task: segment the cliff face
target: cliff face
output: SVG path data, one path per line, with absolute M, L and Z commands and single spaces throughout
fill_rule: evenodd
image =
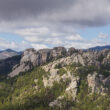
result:
M 66 54 L 67 53 L 65 48 L 63 47 L 55 47 L 57 48 L 49 49 L 44 49 L 37 51 L 33 49 L 28 49 L 25 51 L 24 52 L 20 61 L 20 64 L 15 68 L 13 70 L 9 75 L 11 77 L 13 77 L 17 75 L 22 72 L 25 72 L 30 70 L 34 67 L 42 65 L 51 61 L 57 59 L 61 57 L 64 57 Z

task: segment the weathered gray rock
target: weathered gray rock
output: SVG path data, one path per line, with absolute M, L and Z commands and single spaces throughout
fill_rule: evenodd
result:
M 54 58 L 57 58 L 65 56 L 67 53 L 66 49 L 63 47 L 57 47 L 53 48 L 51 52 L 51 56 Z
M 78 52 L 78 50 L 72 47 L 68 49 L 68 53 L 67 53 L 69 56 L 73 54 L 74 53 Z
M 9 76 L 13 76 L 13 78 L 15 73 L 15 76 L 19 74 L 21 72 L 25 72 L 30 70 L 34 67 L 42 65 L 51 61 L 57 60 L 53 63 L 54 67 L 55 65 L 60 63 L 63 68 L 64 65 L 75 64 L 73 63 L 84 65 L 82 66 L 90 65 L 95 66 L 99 69 L 101 66 L 99 65 L 110 65 L 110 52 L 109 50 L 97 51 L 91 51 L 75 50 L 74 48 L 70 48 L 67 53 L 66 49 L 63 47 L 56 47 L 52 49 L 42 49 L 38 51 L 37 51 L 33 49 L 28 49 L 25 51 L 24 52 L 21 59 L 19 66 L 18 65 L 16 69 L 15 67 L 14 70 L 9 75 Z M 19 68 L 22 69 L 18 71 L 18 68 Z M 12 74 L 14 75 L 11 75 Z
M 57 99 L 52 102 L 49 103 L 50 108 L 51 107 L 55 107 L 56 106 L 61 108 L 62 107 L 62 103 L 61 103 L 64 98 L 64 96 L 59 96 Z
M 77 76 L 78 77 L 72 76 L 71 79 L 71 81 L 69 85 L 66 89 L 65 92 L 68 96 L 68 97 L 73 99 L 74 100 L 75 100 L 78 92 L 79 82 L 80 78 Z
M 13 77 L 17 75 L 19 75 L 19 73 L 26 72 L 30 70 L 34 67 L 42 65 L 48 62 L 56 59 L 60 57 L 62 57 L 66 55 L 66 49 L 63 47 L 56 47 L 53 49 L 42 49 L 38 51 L 37 51 L 32 48 L 25 50 L 22 56 L 19 66 L 18 65 L 16 69 L 14 66 L 14 70 L 7 76 L 12 77 Z
M 23 72 L 21 73 L 31 70 L 33 67 L 34 66 L 39 62 L 37 62 L 38 58 L 35 50 L 33 49 L 28 49 L 25 51 L 24 52 L 20 61 L 19 65 L 16 66 L 16 68 L 14 67 L 12 72 L 7 76 L 12 77 L 13 77 L 17 75 L 19 75 L 19 73 Z
M 98 75 L 98 73 L 94 72 L 93 74 L 89 74 L 87 77 L 87 80 L 90 94 L 96 93 L 101 94 L 103 95 L 106 91 L 106 87 L 103 86 L 103 81 L 104 77 L 102 75 Z M 106 82 L 106 81 L 105 80 L 105 82 Z
M 110 90 L 110 76 L 109 76 L 103 80 L 104 87 Z
M 45 76 L 43 79 L 44 86 L 47 87 L 52 87 L 54 83 L 54 82 L 58 82 L 59 84 L 60 80 L 63 80 L 65 82 L 68 78 L 70 81 L 70 82 L 66 89 L 65 90 L 65 94 L 69 96 L 68 97 L 73 99 L 74 101 L 77 95 L 79 83 L 80 78 L 78 77 L 80 76 L 75 76 L 74 73 L 70 73 L 70 71 L 68 71 L 64 66 L 63 69 L 66 69 L 64 70 L 68 72 L 61 76 L 58 74 L 58 70 L 60 69 L 56 69 L 55 66 L 57 64 L 63 62 L 63 63 L 67 61 L 64 61 L 64 58 L 63 58 L 59 60 L 58 60 L 48 64 L 49 65 L 46 65 L 42 67 L 45 71 L 50 73 L 47 79 Z M 52 103 L 50 104 L 53 105 L 57 104 L 58 100 L 56 100 Z

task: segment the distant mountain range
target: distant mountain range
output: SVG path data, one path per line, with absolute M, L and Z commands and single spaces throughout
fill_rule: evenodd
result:
M 106 49 L 110 49 L 110 45 L 105 45 L 107 46 L 98 46 L 87 49 L 87 50 L 91 50 L 96 51 L 97 50 L 98 51 Z
M 3 59 L 9 58 L 15 56 L 22 54 L 20 53 L 22 52 L 18 52 L 11 49 L 8 49 L 0 51 L 0 60 Z

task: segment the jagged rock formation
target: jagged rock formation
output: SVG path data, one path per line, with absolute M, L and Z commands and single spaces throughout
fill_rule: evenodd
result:
M 11 77 L 15 76 L 22 72 L 25 72 L 32 69 L 33 67 L 42 65 L 49 62 L 57 59 L 60 58 L 56 63 L 61 63 L 62 65 L 66 65 L 74 63 L 78 64 L 78 63 L 84 66 L 85 65 L 94 65 L 99 68 L 100 68 L 101 63 L 102 64 L 106 65 L 110 64 L 110 58 L 109 60 L 110 55 L 110 51 L 105 49 L 106 50 L 100 51 L 87 51 L 77 50 L 73 48 L 70 48 L 67 52 L 66 49 L 63 47 L 55 47 L 57 48 L 49 49 L 44 49 L 37 51 L 33 49 L 28 49 L 25 51 L 24 52 L 21 59 L 20 64 L 16 66 L 18 68 L 14 68 L 12 72 L 8 75 Z
M 19 75 L 19 73 L 28 71 L 32 69 L 34 67 L 42 65 L 50 61 L 53 61 L 48 64 L 49 65 L 42 66 L 42 67 L 45 71 L 50 73 L 47 79 L 45 76 L 43 79 L 44 85 L 45 87 L 49 86 L 52 87 L 54 82 L 56 81 L 59 82 L 62 78 L 62 80 L 66 80 L 68 77 L 71 81 L 71 82 L 67 89 L 64 91 L 70 94 L 70 91 L 72 91 L 73 98 L 74 100 L 77 94 L 77 90 L 78 84 L 80 77 L 76 77 L 73 75 L 72 75 L 71 76 L 71 72 L 66 69 L 65 66 L 73 64 L 85 66 L 94 66 L 98 69 L 96 70 L 100 70 L 101 66 L 101 65 L 105 65 L 105 66 L 110 64 L 110 52 L 109 50 L 97 51 L 87 51 L 77 50 L 73 48 L 70 48 L 67 52 L 66 49 L 63 47 L 55 47 L 57 48 L 49 49 L 44 49 L 37 51 L 36 51 L 33 49 L 28 49 L 25 51 L 24 52 L 20 61 L 20 64 L 16 65 L 13 69 L 13 71 L 8 75 L 11 77 L 15 77 L 13 76 Z M 104 75 L 100 75 L 97 73 L 92 73 L 87 76 L 88 86 L 91 91 L 91 93 L 97 92 L 98 93 L 104 94 L 107 89 L 106 87 L 109 87 L 110 78 L 105 78 Z M 58 74 L 59 70 L 56 66 L 60 66 L 60 68 L 64 68 L 67 72 L 68 73 L 61 76 Z M 73 74 L 75 74 L 76 73 L 72 73 Z
M 63 47 L 56 47 L 52 49 L 42 49 L 38 51 L 37 51 L 33 49 L 28 49 L 25 51 L 24 52 L 22 56 L 22 58 L 19 65 L 17 65 L 17 67 L 13 69 L 13 71 L 8 75 L 11 77 L 18 75 L 20 72 L 25 72 L 32 69 L 33 67 L 38 66 L 39 66 L 48 62 L 54 60 L 58 58 L 63 57 L 66 55 L 66 49 Z

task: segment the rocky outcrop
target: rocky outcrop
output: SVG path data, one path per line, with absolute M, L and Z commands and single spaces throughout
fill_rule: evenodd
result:
M 66 89 L 65 92 L 68 96 L 70 98 L 72 98 L 72 100 L 75 100 L 78 92 L 79 82 L 80 78 L 77 76 L 78 77 L 73 76 L 75 77 L 71 77 L 71 81 L 69 85 Z
M 42 65 L 48 62 L 56 59 L 62 57 L 64 57 L 66 54 L 67 53 L 65 48 L 63 47 L 56 47 L 52 49 L 42 49 L 38 51 L 34 50 L 33 48 L 25 50 L 23 54 L 19 65 L 15 68 L 13 70 L 8 76 L 11 77 L 13 77 L 19 74 L 19 73 L 28 71 L 32 69 L 33 67 Z
M 78 52 L 78 50 L 72 47 L 68 49 L 68 53 L 67 53 L 69 56 L 76 52 Z
M 89 74 L 87 77 L 88 87 L 89 87 L 88 90 L 89 88 L 89 93 L 94 94 L 92 93 L 96 93 L 104 95 L 107 93 L 110 88 L 110 76 L 106 78 L 102 75 L 99 74 L 95 72 L 93 74 Z
M 54 59 L 61 57 L 62 57 L 66 56 L 67 52 L 65 48 L 63 47 L 56 47 L 52 49 L 51 52 L 51 57 Z
M 100 69 L 101 65 L 109 64 L 108 62 L 110 61 L 109 56 L 110 52 L 108 50 L 104 50 L 99 52 L 97 51 L 80 52 L 82 51 L 73 53 L 71 56 L 61 58 L 50 63 L 42 67 L 45 71 L 50 73 L 48 78 L 43 78 L 44 86 L 47 87 L 49 86 L 52 87 L 54 82 L 57 81 L 58 83 L 61 79 L 66 80 L 64 79 L 68 78 L 72 81 L 71 82 L 65 91 L 65 93 L 69 94 L 69 96 L 71 96 L 75 101 L 75 98 L 77 94 L 78 89 L 77 89 L 79 85 L 80 77 L 74 75 L 74 73 L 71 74 L 71 72 L 67 70 L 67 73 L 61 76 L 58 74 L 59 68 L 55 68 L 59 66 L 55 66 L 57 65 L 61 65 L 58 67 L 66 69 L 65 67 L 65 66 L 73 64 L 78 64 L 78 63 L 85 67 L 90 65 L 96 67 L 98 69 Z M 108 77 L 106 77 L 100 73 L 98 73 L 94 71 L 93 73 L 90 72 L 87 76 L 88 90 L 90 94 L 96 93 L 104 95 L 108 90 L 109 87 L 110 89 L 110 76 Z
M 59 74 L 59 69 L 56 69 L 55 66 L 56 65 L 58 60 L 56 61 L 52 62 L 54 63 L 50 63 L 47 65 L 42 67 L 45 71 L 51 73 L 47 76 L 49 77 L 44 77 L 43 80 L 44 86 L 47 87 L 52 87 L 55 81 L 56 82 L 60 82 L 62 79 L 65 83 L 66 80 L 69 80 L 69 84 L 65 90 L 65 94 L 67 95 L 74 100 L 75 100 L 78 90 L 79 82 L 80 79 L 79 76 L 75 76 L 75 73 L 70 73 L 72 72 L 67 69 L 68 68 L 63 67 L 63 69 L 64 69 L 66 73 L 65 73 L 62 75 Z M 54 100 L 56 101 L 51 104 L 53 104 L 57 102 L 57 100 Z
M 11 77 L 13 77 L 17 75 L 21 72 L 25 72 L 31 70 L 33 67 L 40 66 L 49 62 L 52 61 L 55 63 L 53 64 L 61 64 L 62 66 L 64 65 L 75 64 L 73 63 L 78 64 L 80 64 L 84 66 L 87 65 L 93 65 L 97 67 L 98 68 L 102 67 L 99 65 L 106 65 L 110 64 L 110 51 L 105 49 L 106 50 L 100 51 L 89 51 L 77 50 L 73 48 L 68 49 L 68 51 L 63 47 L 56 47 L 52 49 L 42 49 L 38 51 L 37 51 L 33 49 L 29 49 L 25 50 L 23 54 L 20 62 L 18 66 L 17 64 L 17 68 L 14 68 L 12 72 L 8 75 Z
M 95 93 L 104 94 L 105 88 L 103 87 L 102 78 L 104 76 L 98 76 L 98 73 L 94 72 L 93 74 L 89 74 L 87 77 L 88 87 L 89 87 L 89 91 L 91 94 Z

